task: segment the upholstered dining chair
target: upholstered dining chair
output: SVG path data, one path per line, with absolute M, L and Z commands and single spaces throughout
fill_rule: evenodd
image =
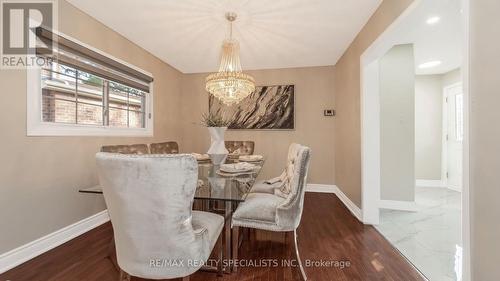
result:
M 255 143 L 252 141 L 225 141 L 225 145 L 230 154 L 237 152 L 238 152 L 239 155 L 252 155 L 254 152 Z
M 145 144 L 133 144 L 131 145 L 116 145 L 102 146 L 101 148 L 101 152 L 119 153 L 122 154 L 148 154 L 149 152 L 148 146 Z
M 189 281 L 189 275 L 198 270 L 208 259 L 217 241 L 218 268 L 219 274 L 222 274 L 222 242 L 220 234 L 224 223 L 224 218 L 216 214 L 191 210 L 197 184 L 198 172 L 197 162 L 193 156 L 184 154 L 168 155 L 130 155 L 106 153 L 101 152 L 96 155 L 99 179 L 113 227 L 118 264 L 121 270 L 120 278 L 127 280 L 132 276 L 148 279 L 159 279 L 182 278 Z
M 179 147 L 177 142 L 173 141 L 168 141 L 170 142 L 155 143 L 151 143 L 150 146 L 150 153 L 153 154 L 178 154 L 179 152 Z
M 258 190 L 254 191 L 254 187 L 247 196 L 245 201 L 240 204 L 235 211 L 232 218 L 232 225 L 234 237 L 233 243 L 239 240 L 239 227 L 251 228 L 279 232 L 293 232 L 294 238 L 295 251 L 303 280 L 307 279 L 299 254 L 297 239 L 297 229 L 300 223 L 303 209 L 305 190 L 310 159 L 310 148 L 297 144 L 292 144 L 289 149 L 288 161 L 283 173 L 274 184 L 259 183 Z M 238 254 L 238 245 L 233 245 L 233 256 L 237 258 Z

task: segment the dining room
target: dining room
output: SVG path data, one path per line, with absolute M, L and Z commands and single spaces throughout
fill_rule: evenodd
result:
M 295 0 L 215 1 L 51 0 L 23 1 L 0 0 L 2 18 L 0 88 L 7 98 L 0 105 L 2 135 L 0 177 L 0 281 L 97 280 L 261 280 L 427 280 L 364 216 L 364 173 L 362 75 L 359 64 L 364 51 L 401 16 L 417 5 L 412 0 L 314 1 Z

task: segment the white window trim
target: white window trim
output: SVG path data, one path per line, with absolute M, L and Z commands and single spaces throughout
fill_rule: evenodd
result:
M 145 118 L 145 128 L 123 128 L 93 125 L 69 124 L 46 122 L 42 122 L 42 99 L 41 76 L 41 68 L 28 68 L 26 72 L 27 90 L 27 136 L 118 136 L 141 137 L 152 137 L 154 133 L 154 117 L 153 110 L 154 106 L 153 95 L 153 81 L 149 85 L 150 93 L 146 93 Z M 108 57 L 112 59 L 147 75 L 153 77 L 152 74 L 137 67 L 112 56 L 104 52 L 59 32 L 54 33 L 77 43 L 85 47 Z

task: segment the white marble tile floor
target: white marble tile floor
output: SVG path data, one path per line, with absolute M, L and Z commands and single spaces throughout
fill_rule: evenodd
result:
M 431 281 L 460 281 L 461 269 L 461 224 L 461 193 L 444 188 L 416 187 L 416 201 L 418 208 L 418 212 L 412 212 L 388 210 L 381 210 L 380 224 L 376 228 Z

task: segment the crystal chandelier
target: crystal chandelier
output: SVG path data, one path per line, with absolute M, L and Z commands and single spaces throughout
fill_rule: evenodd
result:
M 228 106 L 238 103 L 252 93 L 255 89 L 255 82 L 252 76 L 243 73 L 242 71 L 239 54 L 239 45 L 238 41 L 232 38 L 232 24 L 237 16 L 235 13 L 226 13 L 226 18 L 229 22 L 230 26 L 230 38 L 223 41 L 221 59 L 219 71 L 206 77 L 206 90 L 211 94 L 217 98 L 223 103 Z

